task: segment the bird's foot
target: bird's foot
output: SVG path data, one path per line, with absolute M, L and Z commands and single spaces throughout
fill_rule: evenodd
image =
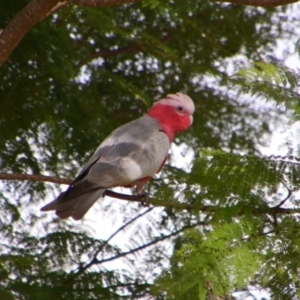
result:
M 138 193 L 137 195 L 139 199 L 142 206 L 145 207 L 149 207 L 150 205 L 150 198 L 146 192 L 140 192 L 142 193 Z

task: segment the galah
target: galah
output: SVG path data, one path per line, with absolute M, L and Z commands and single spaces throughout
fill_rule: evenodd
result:
M 193 115 L 195 108 L 193 101 L 190 97 L 181 93 L 167 95 L 165 98 L 155 102 L 147 114 L 116 129 L 103 141 L 89 160 L 83 167 L 78 174 L 67 190 L 59 195 L 56 199 L 45 206 L 40 210 L 44 211 L 55 210 L 58 217 L 64 219 L 70 217 L 76 220 L 81 219 L 95 202 L 103 195 L 106 189 L 119 186 L 126 187 L 136 187 L 137 193 L 141 192 L 144 186 L 150 178 L 160 171 L 165 163 L 167 158 L 169 148 L 174 138 L 175 133 L 187 130 L 191 125 L 193 121 Z

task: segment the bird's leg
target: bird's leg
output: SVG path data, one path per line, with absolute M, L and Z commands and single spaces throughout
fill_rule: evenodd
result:
M 139 197 L 141 205 L 144 207 L 149 207 L 150 205 L 150 198 L 146 192 L 142 191 L 143 192 L 140 192 L 136 195 Z
M 149 207 L 150 203 L 150 199 L 147 193 L 145 192 L 144 191 L 144 187 L 150 178 L 151 177 L 146 177 L 141 179 L 135 184 L 136 186 L 136 191 L 137 195 L 140 199 L 140 202 L 143 207 Z

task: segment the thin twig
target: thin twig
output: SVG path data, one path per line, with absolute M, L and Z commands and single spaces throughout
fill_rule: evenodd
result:
M 101 250 L 102 250 L 104 246 L 108 244 L 109 241 L 124 229 L 131 224 L 148 213 L 152 211 L 154 207 L 150 208 L 147 209 L 147 210 L 140 214 L 139 214 L 133 218 L 129 221 L 124 224 L 113 233 L 98 249 L 95 253 L 94 257 L 98 257 L 97 256 Z
M 155 239 L 148 243 L 130 250 L 128 251 L 122 252 L 114 256 L 105 259 L 99 260 L 97 258 L 93 257 L 93 259 L 83 267 L 79 270 L 76 272 L 74 272 L 72 276 L 76 277 L 78 275 L 82 273 L 81 269 L 82 270 L 84 271 L 86 270 L 94 265 L 96 265 L 100 264 L 120 258 L 134 253 L 149 247 L 159 242 L 163 241 L 179 234 L 185 230 L 186 229 L 194 228 L 195 227 L 201 225 L 205 225 L 205 223 L 201 221 L 202 222 L 197 222 L 196 224 L 185 226 L 182 228 L 178 230 L 167 235 L 165 235 L 159 238 Z
M 281 182 L 287 190 L 288 192 L 287 196 L 277 205 L 274 207 L 278 207 L 276 208 L 280 207 L 291 197 L 292 193 L 292 192 L 282 180 Z
M 128 226 L 132 223 L 136 221 L 138 219 L 151 211 L 154 207 L 148 209 L 142 213 L 138 215 L 126 223 L 124 224 L 119 228 L 102 244 L 100 246 L 97 250 L 93 256 L 93 258 L 88 264 L 84 265 L 85 266 L 80 265 L 77 271 L 78 272 L 73 272 L 73 274 L 78 275 L 82 273 L 87 269 L 91 267 L 91 266 L 99 261 L 97 258 L 97 257 L 100 252 L 104 247 L 104 246 L 108 244 L 111 239 Z

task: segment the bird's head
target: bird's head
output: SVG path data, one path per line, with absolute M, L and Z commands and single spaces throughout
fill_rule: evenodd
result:
M 175 94 L 169 94 L 164 98 L 154 103 L 152 107 L 148 113 L 148 117 L 149 116 L 156 119 L 161 125 L 168 135 L 171 141 L 173 138 L 175 133 L 180 131 L 184 131 L 192 125 L 193 121 L 193 114 L 195 110 L 194 104 L 191 98 L 185 94 L 179 93 Z

